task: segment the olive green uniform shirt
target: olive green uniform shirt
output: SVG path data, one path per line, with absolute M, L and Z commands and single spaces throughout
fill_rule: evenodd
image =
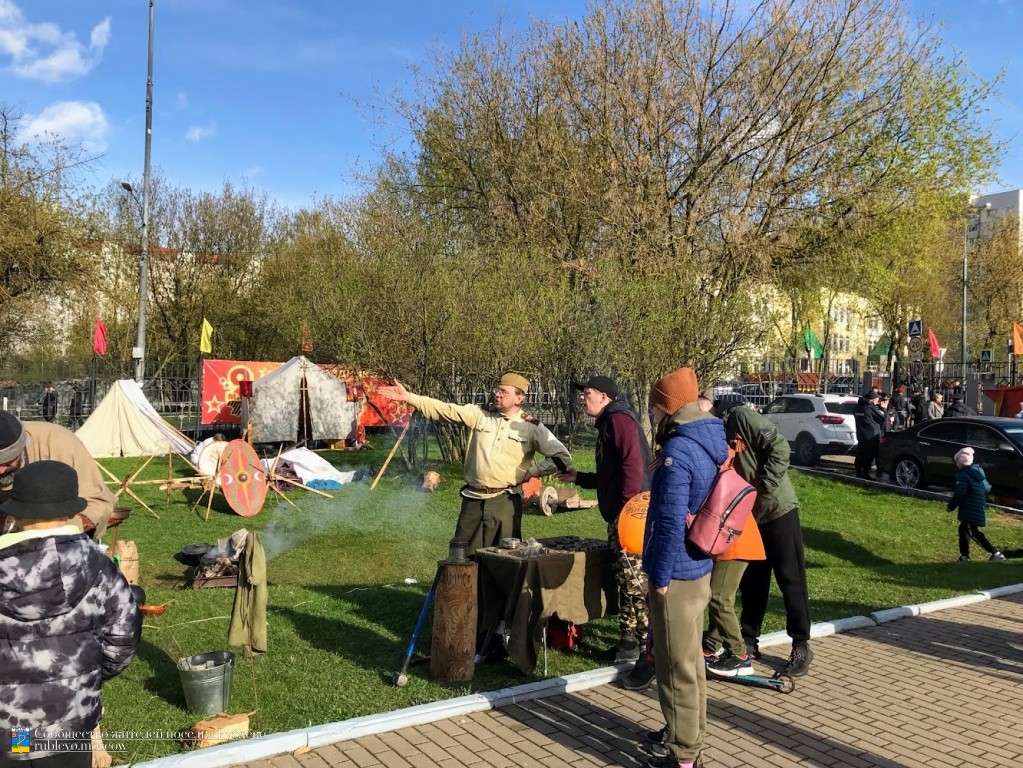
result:
M 458 405 L 419 395 L 409 395 L 407 402 L 429 419 L 465 424 L 471 431 L 464 463 L 464 479 L 468 486 L 461 491 L 463 496 L 480 499 L 491 498 L 519 485 L 528 477 L 550 475 L 558 470 L 551 457 L 559 457 L 567 467 L 571 462 L 570 453 L 545 425 L 525 420 L 521 410 L 510 416 L 495 412 L 487 412 L 475 404 Z M 547 458 L 536 466 L 531 466 L 536 452 Z M 475 489 L 502 489 L 489 492 Z

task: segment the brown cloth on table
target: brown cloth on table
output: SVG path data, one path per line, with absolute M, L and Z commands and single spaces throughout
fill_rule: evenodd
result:
M 232 646 L 243 645 L 246 655 L 265 652 L 267 648 L 267 625 L 266 610 L 267 596 L 266 557 L 259 533 L 249 533 L 246 538 L 244 552 L 241 558 L 238 580 L 228 636 L 228 644 Z
M 514 550 L 487 548 L 476 551 L 476 557 L 480 566 L 481 624 L 488 632 L 494 630 L 503 618 L 509 633 L 508 655 L 524 673 L 531 674 L 536 667 L 538 647 L 542 641 L 542 630 L 553 615 L 565 621 L 580 624 L 618 611 L 616 586 L 611 568 L 612 554 L 608 546 L 584 552 L 549 551 L 545 554 L 533 557 L 523 557 Z

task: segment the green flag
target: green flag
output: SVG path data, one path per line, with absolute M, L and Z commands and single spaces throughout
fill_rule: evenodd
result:
M 803 345 L 812 359 L 816 358 L 819 359 L 823 357 L 823 347 L 817 336 L 813 331 L 807 322 L 803 336 Z

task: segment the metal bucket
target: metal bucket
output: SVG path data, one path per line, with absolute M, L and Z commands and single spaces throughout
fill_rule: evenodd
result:
M 226 711 L 230 704 L 233 670 L 234 654 L 227 651 L 217 651 L 192 656 L 179 660 L 177 665 L 185 695 L 187 711 L 202 714 L 214 714 Z M 210 663 L 214 664 L 208 669 L 195 669 Z

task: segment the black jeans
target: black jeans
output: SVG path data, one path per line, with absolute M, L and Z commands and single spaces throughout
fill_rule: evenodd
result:
M 977 525 L 960 521 L 958 532 L 959 538 L 959 546 L 960 554 L 965 557 L 969 557 L 969 540 L 972 539 L 984 550 L 990 554 L 994 554 L 997 550 L 989 541 Z
M 872 463 L 873 465 L 878 457 L 880 436 L 861 440 L 858 445 L 857 454 L 854 464 L 857 477 L 868 477 Z
M 769 596 L 772 571 L 782 595 L 786 613 L 786 628 L 794 646 L 805 646 L 810 636 L 810 609 L 806 577 L 803 541 L 797 507 L 783 516 L 759 526 L 767 560 L 750 562 L 741 581 L 739 590 L 742 606 L 740 620 L 742 636 L 748 649 L 754 649 L 760 636 Z

